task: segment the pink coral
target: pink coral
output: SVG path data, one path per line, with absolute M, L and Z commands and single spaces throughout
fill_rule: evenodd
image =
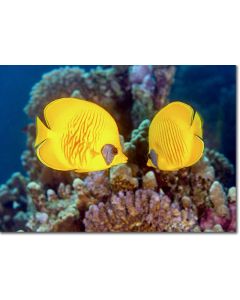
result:
M 129 191 L 125 193 L 121 192 L 112 196 L 110 200 L 105 204 L 101 202 L 97 205 L 92 205 L 86 213 L 84 221 L 85 229 L 88 232 L 124 232 L 128 231 L 149 232 L 181 232 L 190 231 L 196 223 L 197 217 L 191 209 L 181 209 L 177 203 L 171 203 L 171 201 L 166 195 L 157 193 L 151 190 L 143 190 L 139 189 L 134 193 Z
M 236 232 L 236 191 L 235 187 L 231 187 L 228 192 L 227 198 L 226 195 L 222 188 L 221 184 L 219 182 L 215 181 L 212 185 L 210 189 L 210 198 L 214 206 L 206 209 L 203 215 L 200 219 L 200 226 L 203 231 L 209 230 L 213 230 L 215 225 L 221 225 L 223 231 Z

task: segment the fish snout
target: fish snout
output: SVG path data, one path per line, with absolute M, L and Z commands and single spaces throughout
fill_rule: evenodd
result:
M 120 164 L 123 163 L 127 163 L 128 159 L 127 155 L 126 157 L 122 152 L 120 153 L 118 153 L 120 154 L 116 156 L 116 163 Z
M 126 163 L 128 161 L 128 157 L 126 156 L 122 153 L 121 158 L 121 160 L 124 162 L 122 163 Z

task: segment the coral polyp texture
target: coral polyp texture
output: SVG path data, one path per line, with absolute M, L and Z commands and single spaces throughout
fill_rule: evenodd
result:
M 88 72 L 78 67 L 59 68 L 43 75 L 42 79 L 32 89 L 25 111 L 30 118 L 41 117 L 44 107 L 53 100 L 64 97 L 73 97 L 95 102 L 107 109 L 117 121 L 124 153 L 128 158 L 128 163 L 115 166 L 108 170 L 88 173 L 61 172 L 50 169 L 41 164 L 36 156 L 34 147 L 35 133 L 35 124 L 29 124 L 27 128 L 27 141 L 26 148 L 22 155 L 22 163 L 28 175 L 14 174 L 6 183 L 0 186 L 0 231 L 49 232 L 214 232 L 235 232 L 237 224 L 236 217 L 236 188 L 231 186 L 234 176 L 234 168 L 225 156 L 212 149 L 206 149 L 202 158 L 193 166 L 176 171 L 168 172 L 146 166 L 148 155 L 148 131 L 152 116 L 168 102 L 168 94 L 174 80 L 175 66 L 114 66 L 94 69 Z
M 101 202 L 97 205 L 91 205 L 85 216 L 84 222 L 85 228 L 87 232 L 164 232 L 187 232 L 193 229 L 196 224 L 197 216 L 191 208 L 181 208 L 178 203 L 171 202 L 171 199 L 166 195 L 150 190 L 145 190 L 139 189 L 135 192 L 129 191 L 112 195 L 111 199 L 105 204 Z

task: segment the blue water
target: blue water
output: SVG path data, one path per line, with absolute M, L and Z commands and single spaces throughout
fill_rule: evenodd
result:
M 207 139 L 206 146 L 217 150 L 222 153 L 234 164 L 236 163 L 236 66 L 199 66 L 182 66 L 178 67 L 176 72 L 175 81 L 172 87 L 170 95 L 170 99 L 178 99 L 193 105 L 194 108 L 199 111 L 204 121 L 204 135 Z
M 204 120 L 207 124 L 210 131 L 217 125 L 224 141 L 218 146 L 218 150 L 225 154 L 235 164 L 236 150 L 236 66 L 181 66 L 177 68 L 176 78 L 171 90 L 170 99 L 184 100 L 194 105 L 204 116 Z M 23 129 L 29 122 L 23 110 L 29 99 L 29 94 L 33 85 L 40 80 L 43 74 L 60 66 L 0 66 L 0 104 L 1 102 L 0 117 L 1 122 L 0 131 L 1 146 L 0 153 L 0 184 L 8 179 L 13 172 L 19 171 L 24 172 L 20 159 L 21 154 L 25 148 L 26 137 Z M 83 66 L 88 70 L 96 66 Z
M 1 145 L 0 154 L 0 183 L 1 183 L 8 179 L 13 172 L 19 171 L 24 172 L 24 171 L 21 165 L 20 157 L 25 147 L 26 140 L 23 128 L 30 122 L 23 111 L 23 109 L 29 99 L 29 94 L 32 86 L 40 80 L 43 74 L 61 66 L 52 66 L 0 66 L 0 102 L 1 106 L 0 111 L 0 121 L 1 119 L 0 134 Z M 87 71 L 94 66 L 84 66 Z

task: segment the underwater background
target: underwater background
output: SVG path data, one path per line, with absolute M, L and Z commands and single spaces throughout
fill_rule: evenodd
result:
M 207 141 L 209 145 L 222 153 L 235 165 L 236 159 L 236 66 L 176 66 L 176 72 L 169 96 L 169 100 L 181 100 L 193 105 L 201 114 L 205 124 L 207 123 L 209 132 L 204 131 L 204 134 L 212 137 Z M 0 182 L 7 180 L 14 171 L 19 171 L 24 172 L 21 162 L 20 157 L 25 147 L 26 139 L 24 129 L 28 122 L 27 116 L 22 109 L 28 101 L 30 91 L 33 85 L 38 82 L 43 74 L 61 66 L 0 66 L 0 96 L 1 106 L 0 115 L 1 125 L 0 129 L 1 147 L 0 163 L 1 167 L 0 172 Z M 79 66 L 87 71 L 98 66 Z
M 1 151 L 0 166 L 1 166 L 0 173 L 0 183 L 2 183 L 9 178 L 12 173 L 16 171 L 24 172 L 20 158 L 26 144 L 26 135 L 24 130 L 29 121 L 29 120 L 23 109 L 28 101 L 30 92 L 33 85 L 40 80 L 43 74 L 61 66 L 53 66 L 49 65 L 47 66 L 0 66 L 0 101 L 1 105 L 0 116 L 1 123 L 0 132 L 1 144 L 3 147 Z M 86 71 L 97 66 L 82 66 Z
M 97 231 L 142 231 L 193 232 L 212 231 L 235 231 L 236 223 L 234 216 L 236 209 L 235 201 L 236 127 L 236 66 L 183 66 L 58 66 L 0 66 L 0 101 L 1 105 L 0 116 L 1 121 L 0 134 L 1 139 L 0 162 L 0 230 L 5 231 Z M 98 103 L 108 110 L 115 118 L 125 142 L 125 151 L 130 158 L 128 167 L 111 170 L 109 182 L 106 173 L 93 172 L 86 177 L 46 170 L 37 160 L 32 146 L 35 135 L 34 117 L 41 114 L 44 107 L 47 103 L 57 98 L 70 96 L 89 100 Z M 145 168 L 144 154 L 147 146 L 146 138 L 149 122 L 157 111 L 173 100 L 180 100 L 193 106 L 202 116 L 204 123 L 205 161 L 198 165 L 199 169 L 188 168 L 184 176 L 183 171 L 169 173 L 159 172 Z M 117 210 L 126 204 L 122 202 L 137 200 L 143 207 L 161 188 L 158 201 L 169 207 L 167 215 L 161 216 L 165 221 L 156 221 L 158 215 L 138 211 L 127 217 L 114 218 L 105 222 L 102 210 Z M 113 195 L 118 199 L 114 206 L 112 200 Z M 99 184 L 103 190 L 96 190 Z M 150 214 L 154 221 L 149 222 Z M 156 206 L 154 211 L 160 212 Z M 164 228 L 165 223 L 171 224 Z M 76 203 L 76 196 L 80 202 Z M 67 221 L 61 223 L 60 219 Z

